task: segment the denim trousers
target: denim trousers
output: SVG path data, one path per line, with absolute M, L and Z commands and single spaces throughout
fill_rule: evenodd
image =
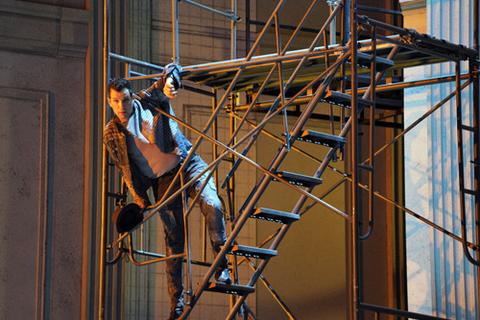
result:
M 211 244 L 214 252 L 214 256 L 216 256 L 226 241 L 225 225 L 224 221 L 222 204 L 217 194 L 217 191 L 212 179 L 210 178 L 200 195 L 198 201 L 201 211 L 205 218 Z M 185 234 L 182 196 L 178 196 L 161 210 L 164 210 L 174 217 L 177 226 L 169 227 L 164 222 L 164 227 L 166 250 L 167 256 L 184 253 Z M 171 308 L 183 306 L 183 277 L 182 258 L 166 260 L 166 272 Z M 188 188 L 187 193 L 190 198 L 195 198 L 206 179 L 208 172 L 205 173 L 198 178 L 197 177 L 207 166 L 203 159 L 195 153 L 184 168 L 183 180 L 185 184 L 196 178 L 198 179 Z M 176 175 L 172 172 L 154 180 L 153 187 L 157 203 L 162 198 Z M 180 178 L 178 178 L 174 185 L 170 194 L 174 193 L 181 188 Z M 219 268 L 228 268 L 228 262 L 226 257 L 221 262 Z

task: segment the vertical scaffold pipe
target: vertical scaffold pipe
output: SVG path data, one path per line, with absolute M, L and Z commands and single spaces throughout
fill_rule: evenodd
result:
M 358 173 L 358 118 L 357 74 L 357 28 L 356 5 L 356 0 L 351 0 L 350 5 L 350 27 L 351 81 L 351 106 L 352 114 L 351 149 L 351 161 L 352 179 L 351 194 L 352 236 L 352 292 L 353 312 L 352 319 L 356 320 L 360 318 L 359 302 L 360 298 L 360 290 L 359 285 L 360 279 L 359 266 L 360 268 L 359 257 L 359 239 L 358 234 L 359 212 L 358 198 L 359 194 L 358 189 L 358 184 L 359 180 Z
M 172 0 L 172 58 L 173 62 L 178 62 L 179 60 L 179 49 L 178 28 L 178 0 Z
M 337 43 L 336 40 L 336 16 L 332 24 L 330 24 L 330 44 L 333 45 Z M 330 11 L 330 15 L 332 15 L 336 8 L 337 8 L 341 1 L 339 0 L 327 0 L 327 4 L 329 5 Z
M 102 148 L 102 204 L 101 215 L 100 238 L 99 276 L 98 310 L 98 319 L 104 319 L 104 306 L 105 284 L 104 286 L 105 278 L 105 261 L 106 257 L 105 253 L 106 247 L 106 218 L 107 204 L 106 195 L 107 173 L 106 149 L 104 145 Z M 107 115 L 108 117 L 106 98 L 107 82 L 109 75 L 109 54 L 108 31 L 108 18 L 109 0 L 104 0 L 103 25 L 103 81 L 102 85 L 103 93 L 103 127 L 105 127 L 107 120 Z
M 231 21 L 231 57 L 230 55 L 231 60 L 237 59 L 236 58 L 236 50 L 237 30 L 237 20 L 233 19 Z M 237 4 L 236 0 L 231 0 L 231 12 L 235 17 L 237 14 Z
M 475 197 L 475 224 L 476 244 L 480 244 L 480 195 L 478 194 L 480 191 L 480 115 L 480 82 L 478 73 L 474 75 L 473 84 L 473 122 L 475 130 L 474 139 L 474 186 L 477 193 Z M 471 69 L 470 71 L 471 75 L 478 71 L 478 63 L 480 60 L 480 31 L 479 33 L 480 23 L 479 13 L 480 7 L 480 0 L 474 0 L 474 21 L 473 26 L 474 44 L 474 48 L 477 52 L 476 62 L 471 61 Z M 477 302 L 480 306 L 480 266 L 477 266 Z M 477 252 L 477 261 L 480 260 L 479 254 Z
M 231 19 L 231 33 L 230 37 L 231 45 L 230 59 L 232 60 L 236 59 L 237 55 L 236 53 L 237 49 L 236 43 L 237 39 L 237 20 Z M 229 123 L 230 127 L 230 131 L 231 137 L 233 132 L 235 132 L 236 125 L 236 120 L 233 115 L 235 113 L 236 101 L 237 93 L 232 93 L 231 96 L 230 119 Z M 235 210 L 235 188 L 228 188 L 227 198 L 228 197 L 231 208 Z M 230 262 L 232 263 L 233 269 L 234 279 L 238 279 L 238 271 L 235 257 L 229 257 Z M 237 14 L 237 0 L 231 0 L 231 12 L 235 17 Z M 235 295 L 230 295 L 229 304 L 231 310 L 234 306 L 236 301 Z M 234 228 L 233 224 L 234 219 L 230 219 L 231 222 L 230 227 L 230 234 Z M 230 164 L 230 169 L 232 168 L 234 156 L 232 154 L 232 161 Z M 232 178 L 231 183 L 234 184 L 235 172 Z M 234 214 L 234 212 L 230 212 L 230 216 Z

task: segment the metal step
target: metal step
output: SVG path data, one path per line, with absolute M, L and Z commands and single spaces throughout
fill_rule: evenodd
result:
M 322 101 L 333 104 L 348 108 L 351 108 L 351 95 L 335 91 L 328 91 L 323 99 L 321 99 Z M 373 104 L 373 101 L 360 98 L 358 98 L 358 104 L 361 105 L 365 106 L 369 106 Z
M 347 142 L 346 138 L 333 135 L 325 133 L 308 130 L 304 130 L 301 134 L 297 139 L 298 140 L 304 141 L 316 144 L 318 144 L 330 147 L 336 147 L 344 144 Z
M 254 292 L 256 287 L 248 286 L 231 284 L 229 285 L 222 283 L 218 282 L 214 282 L 209 284 L 209 286 L 204 290 L 208 291 L 224 293 L 228 294 L 241 295 L 239 296 L 247 295 Z
M 263 208 L 257 208 L 253 214 L 249 217 L 268 221 L 275 222 L 285 224 L 289 224 L 296 221 L 300 219 L 300 215 L 276 210 L 273 209 Z
M 253 247 L 240 245 L 236 245 L 232 247 L 232 248 L 229 252 L 229 254 L 233 254 L 235 255 L 255 258 L 259 259 L 263 259 L 270 258 L 278 255 L 276 250 L 265 249 L 263 248 Z
M 361 66 L 366 68 L 370 68 L 371 66 L 372 58 L 371 54 L 363 53 L 358 51 L 357 56 L 357 64 Z M 394 61 L 390 60 L 377 56 L 376 59 L 376 70 L 379 71 L 383 71 L 389 68 L 394 66 Z
M 291 184 L 293 184 L 299 186 L 303 186 L 309 188 L 318 185 L 322 183 L 322 179 L 304 175 L 296 173 L 286 172 L 277 172 L 278 175 L 282 178 L 286 180 Z M 274 181 L 278 181 L 277 179 L 273 178 Z

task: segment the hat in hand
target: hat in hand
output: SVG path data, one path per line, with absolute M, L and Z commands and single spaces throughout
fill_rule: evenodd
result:
M 114 212 L 112 216 L 112 221 L 116 226 L 118 233 L 122 233 L 131 231 L 136 226 L 143 221 L 143 215 L 140 211 L 140 207 L 135 203 L 131 203 L 123 207 L 117 208 Z

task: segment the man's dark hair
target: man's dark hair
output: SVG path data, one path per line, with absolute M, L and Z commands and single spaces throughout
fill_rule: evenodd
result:
M 132 86 L 130 82 L 131 81 L 126 80 L 123 78 L 113 78 L 115 79 L 111 79 L 107 86 L 107 93 L 109 97 L 110 95 L 110 90 L 121 91 L 123 91 L 124 88 L 127 88 L 130 93 L 131 96 L 132 94 Z

